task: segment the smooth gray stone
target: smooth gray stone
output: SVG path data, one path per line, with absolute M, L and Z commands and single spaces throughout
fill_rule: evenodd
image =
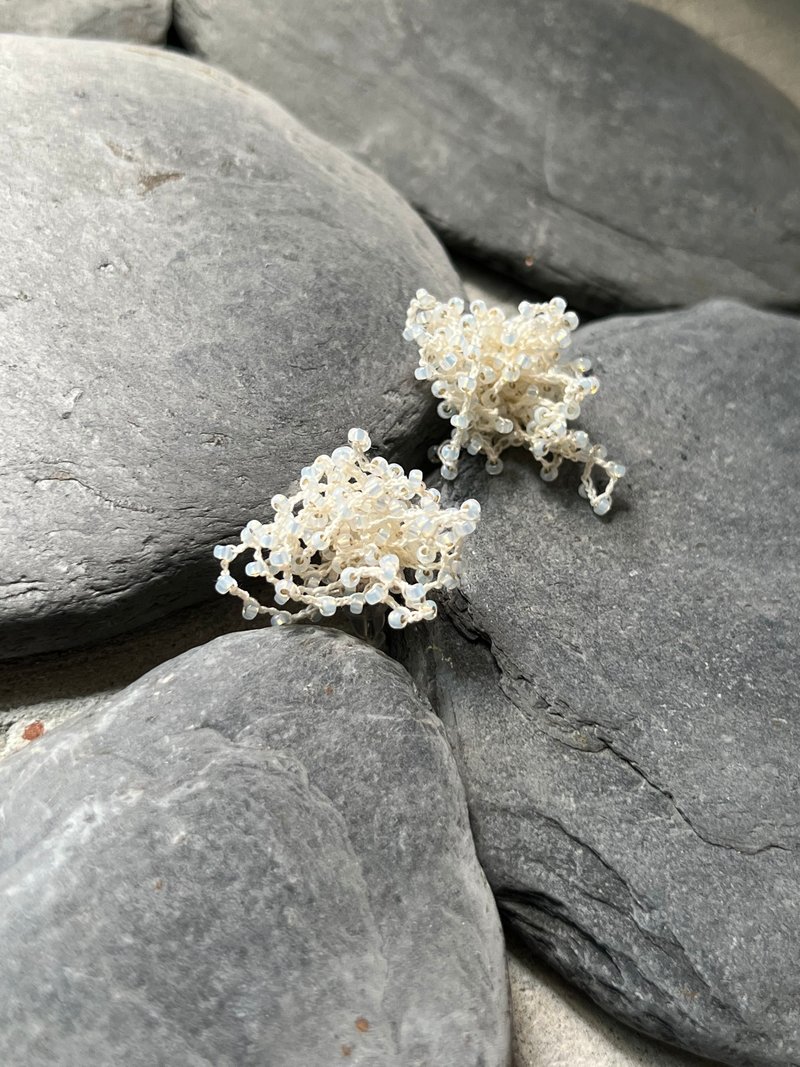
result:
M 130 41 L 148 44 L 159 44 L 165 40 L 172 15 L 170 0 L 0 0 L 0 32 L 71 37 L 83 37 Z
M 7 36 L 0 39 L 0 191 L 4 280 L 0 289 L 0 395 L 5 416 L 0 429 L 0 530 L 4 561 L 0 583 L 0 659 L 93 642 L 214 595 L 212 547 L 255 517 L 268 518 L 271 495 L 288 489 L 304 465 L 345 441 L 349 427 L 365 424 L 380 452 L 399 462 L 415 461 L 436 418 L 434 399 L 413 376 L 418 354 L 402 337 L 407 302 L 419 286 L 454 294 L 460 285 L 442 249 L 423 222 L 384 181 L 312 135 L 262 94 L 187 57 L 130 46 Z
M 577 468 L 552 485 L 542 483 L 529 453 L 510 457 L 502 475 L 491 479 L 475 463 L 453 484 L 456 497 L 476 496 L 484 504 L 481 522 L 465 547 L 463 584 L 432 633 L 406 631 L 421 644 L 407 660 L 447 725 L 467 792 L 478 854 L 508 922 L 561 972 L 612 1013 L 647 1033 L 733 1064 L 800 1064 L 800 790 L 797 682 L 800 675 L 799 473 L 797 464 L 800 320 L 715 301 L 688 311 L 606 321 L 578 332 L 574 349 L 592 358 L 603 388 L 584 408 L 584 427 L 630 468 L 608 520 L 598 520 L 576 492 Z
M 105 705 L 110 698 L 157 666 L 191 649 L 227 633 L 269 626 L 269 619 L 265 615 L 256 620 L 244 620 L 239 612 L 220 611 L 220 603 L 212 602 L 183 610 L 155 621 L 139 630 L 81 649 L 72 649 L 5 662 L 0 669 L 0 760 L 33 742 L 43 733 L 91 708 Z M 351 623 L 354 633 L 358 620 L 353 617 Z M 347 620 L 338 618 L 336 625 L 341 627 Z
M 499 0 L 491 4 L 453 0 L 387 0 L 383 3 L 337 0 L 176 0 L 176 24 L 190 48 L 268 91 L 317 132 L 369 162 L 405 194 L 452 244 L 551 294 L 557 291 L 586 311 L 665 307 L 717 296 L 732 296 L 758 303 L 800 306 L 800 113 L 761 77 L 672 19 L 623 0 Z
M 510 1037 L 503 939 L 494 902 L 475 856 L 461 783 L 441 726 L 399 665 L 358 640 L 330 630 L 299 627 L 226 636 L 159 667 L 105 705 L 55 730 L 0 764 L 0 945 L 0 1062 L 28 1067 L 211 1065 L 215 1067 L 328 1067 L 339 1062 L 378 1067 L 507 1067 Z

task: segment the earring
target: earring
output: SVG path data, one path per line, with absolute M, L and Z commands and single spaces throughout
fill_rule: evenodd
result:
M 509 319 L 500 308 L 488 308 L 482 300 L 472 301 L 467 312 L 460 297 L 441 303 L 421 288 L 409 306 L 404 339 L 416 341 L 420 351 L 416 379 L 431 382 L 431 392 L 440 401 L 437 412 L 453 426 L 449 439 L 436 448 L 432 457 L 440 459 L 442 478 L 455 479 L 461 452 L 486 455 L 486 472 L 499 475 L 503 466 L 500 454 L 509 447 L 523 446 L 541 463 L 540 477 L 553 482 L 564 459 L 584 464 L 579 492 L 586 497 L 597 515 L 609 512 L 613 489 L 626 470 L 622 464 L 608 460 L 605 446 L 592 444 L 584 431 L 568 429 L 568 422 L 579 417 L 583 399 L 596 393 L 600 384 L 595 376 L 585 376 L 592 366 L 587 358 L 564 361 L 562 356 L 579 321 L 559 296 L 544 304 L 519 303 L 519 314 Z M 606 478 L 601 492 L 594 479 L 595 468 Z
M 270 502 L 275 513 L 273 522 L 250 521 L 240 533 L 240 544 L 215 546 L 214 554 L 222 566 L 215 590 L 241 598 L 244 618 L 253 619 L 260 614 L 270 614 L 272 626 L 329 616 L 346 606 L 353 615 L 361 615 L 365 605 L 385 604 L 389 609 L 388 624 L 395 629 L 436 616 L 438 606 L 428 597 L 436 590 L 454 587 L 458 582 L 462 541 L 476 528 L 481 505 L 469 499 L 456 508 L 442 509 L 438 490 L 426 487 L 419 469 L 405 473 L 402 467 L 381 457 L 367 458 L 372 443 L 365 429 L 350 429 L 347 445 L 321 456 L 301 471 L 299 491 L 290 497 L 275 495 Z M 262 605 L 229 573 L 232 562 L 249 550 L 254 556 L 244 569 L 248 577 L 263 578 L 273 587 L 275 607 Z M 280 610 L 290 604 L 295 611 Z

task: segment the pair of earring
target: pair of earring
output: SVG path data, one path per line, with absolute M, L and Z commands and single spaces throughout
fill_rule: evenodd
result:
M 242 599 L 244 619 L 267 613 L 273 626 L 333 615 L 342 607 L 359 616 L 367 605 L 386 605 L 388 625 L 396 629 L 437 616 L 431 593 L 458 585 L 462 542 L 476 529 L 481 505 L 470 498 L 457 507 L 443 508 L 439 491 L 426 486 L 421 470 L 406 471 L 382 457 L 368 458 L 372 440 L 364 429 L 354 428 L 348 433 L 348 443 L 301 470 L 298 493 L 272 497 L 273 522 L 250 521 L 241 532 L 238 545 L 217 545 L 213 551 L 222 568 L 215 589 Z M 458 296 L 442 304 L 422 288 L 410 303 L 403 337 L 420 348 L 416 379 L 430 382 L 440 416 L 451 423 L 450 437 L 432 451 L 446 480 L 456 479 L 462 452 L 485 455 L 487 472 L 496 475 L 502 471 L 501 453 L 508 447 L 525 446 L 541 464 L 540 477 L 553 481 L 565 459 L 584 464 L 579 489 L 598 516 L 609 512 L 614 487 L 626 468 L 608 460 L 604 446 L 592 444 L 585 432 L 567 427 L 580 413 L 582 401 L 597 392 L 599 384 L 586 358 L 564 359 L 578 320 L 558 296 L 546 304 L 521 303 L 515 317 L 476 299 L 467 308 Z M 230 565 L 244 552 L 254 553 L 244 572 L 250 577 L 266 579 L 272 587 L 274 605 L 264 606 L 230 574 Z M 598 470 L 604 483 L 601 490 L 594 478 Z

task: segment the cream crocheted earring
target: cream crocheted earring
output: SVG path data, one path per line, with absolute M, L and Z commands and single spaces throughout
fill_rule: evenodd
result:
M 486 469 L 491 475 L 502 472 L 501 452 L 510 447 L 523 446 L 541 463 L 541 478 L 552 482 L 564 458 L 584 465 L 579 492 L 587 497 L 596 515 L 608 513 L 615 484 L 626 473 L 623 464 L 607 460 L 605 446 L 592 444 L 584 431 L 568 429 L 568 422 L 579 417 L 583 400 L 598 391 L 598 378 L 586 374 L 592 367 L 585 357 L 567 361 L 562 356 L 579 321 L 559 296 L 544 304 L 520 303 L 518 315 L 508 319 L 500 307 L 488 308 L 482 300 L 472 301 L 467 312 L 460 297 L 442 303 L 421 288 L 409 306 L 404 338 L 415 341 L 420 351 L 416 379 L 430 381 L 432 394 L 439 399 L 438 413 L 452 424 L 451 436 L 436 449 L 443 479 L 455 479 L 462 450 L 486 456 Z M 599 472 L 605 484 L 599 489 L 594 473 Z
M 359 616 L 366 605 L 387 605 L 389 625 L 395 629 L 436 616 L 437 606 L 430 598 L 432 592 L 457 585 L 462 541 L 476 528 L 481 505 L 469 499 L 456 508 L 441 508 L 439 491 L 426 487 L 419 469 L 406 474 L 401 466 L 379 457 L 368 459 L 371 440 L 365 429 L 350 429 L 347 444 L 317 458 L 300 472 L 300 490 L 290 498 L 280 494 L 272 498 L 273 520 L 265 523 L 253 519 L 241 532 L 239 544 L 215 546 L 214 553 L 222 565 L 215 589 L 242 599 L 245 619 L 268 613 L 273 625 L 331 616 L 344 607 Z M 272 588 L 275 607 L 263 605 L 230 574 L 230 566 L 245 551 L 254 556 L 244 569 L 249 578 L 264 578 Z

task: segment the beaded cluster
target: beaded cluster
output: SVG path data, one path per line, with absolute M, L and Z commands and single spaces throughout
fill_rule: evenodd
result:
M 541 464 L 541 479 L 553 482 L 564 459 L 584 464 L 579 492 L 586 497 L 597 515 L 609 512 L 614 487 L 626 471 L 623 465 L 608 460 L 605 446 L 592 444 L 586 432 L 568 428 L 568 422 L 579 417 L 583 399 L 598 392 L 598 378 L 586 375 L 592 366 L 586 357 L 567 361 L 562 356 L 579 321 L 559 296 L 543 304 L 519 303 L 519 314 L 508 319 L 500 307 L 488 308 L 482 300 L 471 301 L 468 310 L 458 296 L 443 304 L 421 288 L 409 306 L 404 338 L 417 342 L 420 352 L 417 380 L 430 381 L 440 415 L 452 424 L 451 436 L 436 449 L 443 479 L 455 479 L 462 450 L 486 456 L 486 471 L 499 475 L 503 466 L 500 454 L 514 445 L 527 448 Z M 601 473 L 604 483 L 601 490 L 595 480 L 595 469 Z
M 385 604 L 389 609 L 388 624 L 396 629 L 437 615 L 437 605 L 428 596 L 437 589 L 454 587 L 458 582 L 462 540 L 475 530 L 481 507 L 476 500 L 467 500 L 457 508 L 442 509 L 438 490 L 426 487 L 420 470 L 404 471 L 402 467 L 381 457 L 368 458 L 371 440 L 365 429 L 350 429 L 347 445 L 321 456 L 301 471 L 299 491 L 292 496 L 275 495 L 270 502 L 275 514 L 272 522 L 249 521 L 240 534 L 240 544 L 215 546 L 214 554 L 222 566 L 215 589 L 242 599 L 244 619 L 269 613 L 272 625 L 330 616 L 346 606 L 353 615 L 361 615 L 365 605 Z M 254 554 L 244 569 L 248 577 L 263 578 L 273 586 L 275 607 L 263 605 L 237 582 L 230 572 L 230 565 L 245 551 Z M 295 611 L 282 610 L 290 603 Z

